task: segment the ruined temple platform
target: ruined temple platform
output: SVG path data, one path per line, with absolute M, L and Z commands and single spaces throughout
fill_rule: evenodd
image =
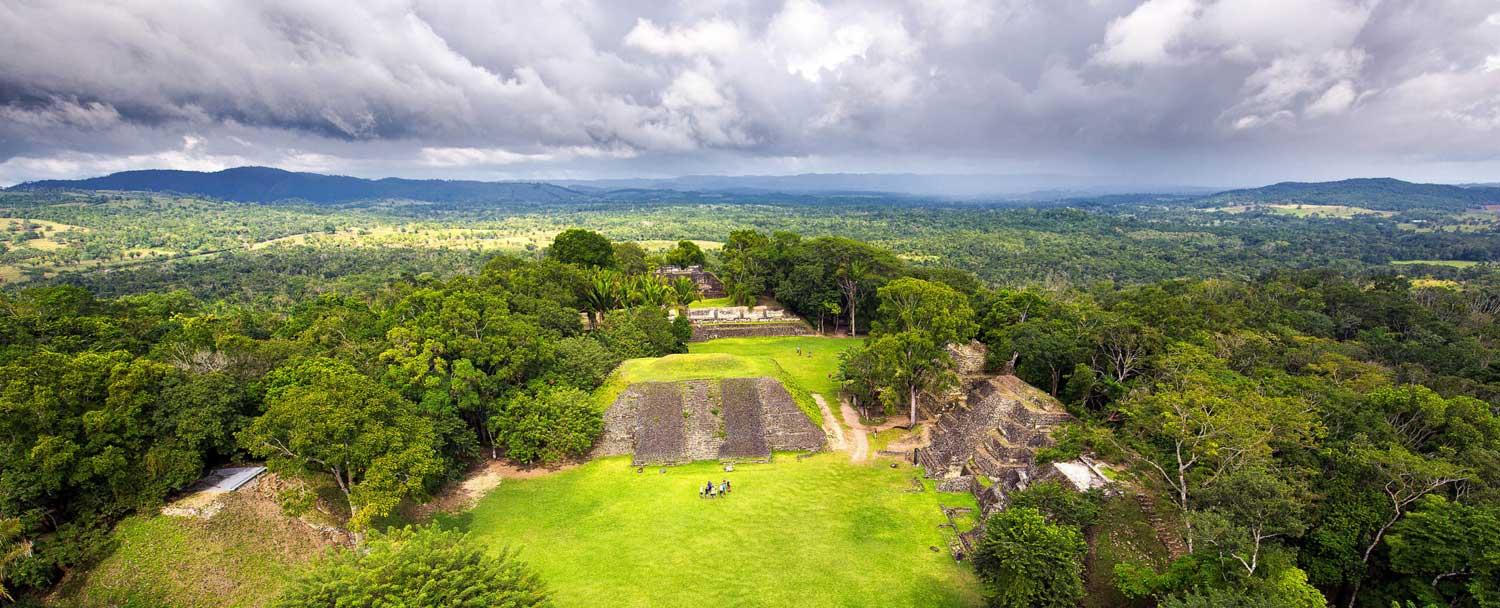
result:
M 596 457 L 631 454 L 635 465 L 680 464 L 703 460 L 768 460 L 774 451 L 814 451 L 823 448 L 825 435 L 798 407 L 786 389 L 775 378 L 762 377 L 674 382 L 646 382 L 633 384 L 623 391 L 605 414 L 605 431 L 590 455 Z

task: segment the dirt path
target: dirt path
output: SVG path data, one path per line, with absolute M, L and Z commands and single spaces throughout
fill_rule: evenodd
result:
M 823 430 L 830 440 L 832 449 L 842 451 L 847 450 L 847 441 L 841 424 L 828 406 L 824 397 L 817 393 L 812 393 L 812 397 L 819 408 L 823 419 Z
M 846 402 L 841 401 L 840 406 L 844 421 L 849 426 L 853 439 L 853 446 L 851 452 L 851 462 L 862 463 L 868 459 L 869 447 L 867 428 L 861 424 L 858 413 Z
M 564 471 L 579 466 L 579 462 L 570 462 L 551 467 L 536 466 L 524 467 L 502 460 L 485 460 L 470 470 L 460 482 L 444 487 L 433 500 L 414 507 L 409 515 L 415 520 L 425 520 L 438 512 L 456 513 L 473 507 L 480 499 L 506 479 L 527 479 Z

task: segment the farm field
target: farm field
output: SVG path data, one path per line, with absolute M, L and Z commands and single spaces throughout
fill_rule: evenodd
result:
M 727 475 L 713 461 L 636 473 L 626 457 L 599 460 L 554 475 L 502 483 L 472 511 L 444 522 L 467 530 L 496 550 L 511 546 L 546 579 L 560 607 L 596 606 L 606 597 L 610 606 L 977 606 L 977 583 L 968 567 L 955 563 L 946 551 L 945 518 L 939 506 L 975 506 L 971 495 L 936 493 L 927 481 L 922 492 L 908 491 L 920 472 L 909 465 L 853 465 L 842 453 L 827 453 L 801 460 L 785 454 L 766 464 L 740 466 Z M 700 499 L 695 490 L 708 480 L 718 481 L 728 476 L 734 488 L 729 498 Z

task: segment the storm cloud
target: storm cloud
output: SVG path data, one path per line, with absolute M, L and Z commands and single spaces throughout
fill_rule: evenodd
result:
M 143 2 L 5 0 L 0 9 L 0 184 L 149 167 L 212 169 L 247 164 L 350 174 L 528 179 L 838 171 L 1119 175 L 1181 184 L 1236 185 L 1281 179 L 1384 175 L 1439 181 L 1500 181 L 1500 4 L 1493 0 L 920 0 L 632 3 L 577 0 L 482 2 L 388 0 Z

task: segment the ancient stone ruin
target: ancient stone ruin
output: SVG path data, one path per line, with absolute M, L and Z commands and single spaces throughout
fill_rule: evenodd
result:
M 760 306 L 732 306 L 728 307 L 691 308 L 686 312 L 693 328 L 693 341 L 702 341 L 730 337 L 753 337 L 810 335 L 814 333 L 811 327 L 799 317 L 778 307 Z M 675 310 L 669 312 L 670 318 L 675 318 L 679 312 Z
M 987 514 L 1005 506 L 1007 493 L 1042 479 L 1056 479 L 1080 491 L 1107 485 L 1108 481 L 1098 466 L 1088 459 L 1036 464 L 1036 450 L 1053 445 L 1052 431 L 1072 418 L 1055 398 L 1010 374 L 987 376 L 982 375 L 984 354 L 982 345 L 949 348 L 963 381 L 957 395 L 932 396 L 925 404 L 932 413 L 930 443 L 913 451 L 913 458 L 931 478 L 939 479 L 943 487 L 973 491 Z
M 666 265 L 658 268 L 657 275 L 670 280 L 674 280 L 680 277 L 687 277 L 696 283 L 703 298 L 721 298 L 726 296 L 726 291 L 721 281 L 713 274 L 707 271 L 700 265 L 693 265 L 685 267 Z
M 824 434 L 798 407 L 786 389 L 775 379 L 762 377 L 676 382 L 649 382 L 633 384 L 622 393 L 605 413 L 605 431 L 592 452 L 593 457 L 632 454 L 635 465 L 679 464 L 702 460 L 768 460 L 774 451 L 815 451 L 823 446 Z

